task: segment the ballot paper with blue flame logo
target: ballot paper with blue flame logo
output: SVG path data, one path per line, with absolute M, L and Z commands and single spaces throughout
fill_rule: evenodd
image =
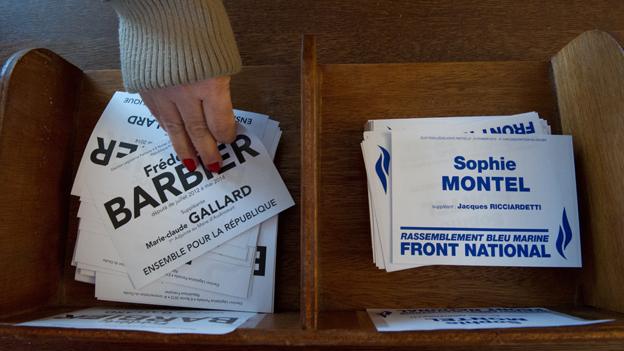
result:
M 86 188 L 105 225 L 135 288 L 140 288 L 235 237 L 286 209 L 292 206 L 294 202 L 261 141 L 239 124 L 236 140 L 231 144 L 219 146 L 224 162 L 219 173 L 213 173 L 200 167 L 194 172 L 188 171 L 176 156 L 168 139 L 153 143 L 147 150 L 140 152 L 137 158 L 115 164 L 111 163 L 107 169 L 88 179 Z
M 545 120 L 541 119 L 536 112 L 529 112 L 515 115 L 501 116 L 440 117 L 376 120 L 370 120 L 364 133 L 364 140 L 361 145 L 368 177 L 369 198 L 374 260 L 378 268 L 383 269 L 389 272 L 422 266 L 418 264 L 396 264 L 391 261 L 391 201 L 392 197 L 391 166 L 392 155 L 390 137 L 393 129 L 409 130 L 419 134 L 423 131 L 449 133 L 460 135 L 469 134 L 539 135 L 550 134 L 550 128 Z
M 525 135 L 431 134 L 397 130 L 391 133 L 392 164 L 391 171 L 393 192 L 392 203 L 392 262 L 402 264 L 516 266 L 555 267 L 581 267 L 581 252 L 572 140 L 570 136 L 554 135 Z

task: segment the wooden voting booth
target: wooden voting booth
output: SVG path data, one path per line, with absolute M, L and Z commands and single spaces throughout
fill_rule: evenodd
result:
M 275 298 L 276 313 L 253 319 L 234 332 L 223 336 L 150 334 L 145 332 L 15 327 L 13 323 L 92 306 L 144 307 L 95 300 L 92 285 L 75 282 L 70 260 L 77 232 L 77 200 L 68 193 L 88 135 L 114 91 L 123 89 L 119 70 L 83 71 L 46 49 L 19 51 L 4 64 L 0 86 L 0 349 L 182 349 L 235 348 L 257 346 L 269 349 L 305 346 L 383 348 L 388 346 L 423 349 L 614 349 L 624 347 L 624 288 L 624 55 L 619 43 L 606 33 L 594 31 L 579 36 L 548 62 L 463 62 L 396 64 L 317 64 L 314 37 L 304 37 L 301 66 L 248 66 L 232 80 L 234 107 L 264 113 L 280 121 L 284 134 L 275 162 L 298 205 L 280 215 Z M 433 266 L 391 273 L 377 270 L 372 261 L 365 173 L 359 144 L 365 120 L 377 118 L 511 114 L 533 110 L 539 112 L 551 125 L 554 132 L 574 135 L 583 253 L 583 269 Z M 396 308 L 435 307 L 546 307 L 588 318 L 615 318 L 615 322 L 579 327 L 388 333 L 377 333 L 364 309 L 377 307 Z

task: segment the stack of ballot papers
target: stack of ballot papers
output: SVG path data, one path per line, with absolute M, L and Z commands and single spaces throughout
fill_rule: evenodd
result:
M 272 161 L 282 133 L 277 122 L 265 115 L 237 110 L 233 111 L 239 126 L 234 143 L 218 146 L 223 161 L 220 173 L 213 173 L 201 166 L 191 173 L 179 160 L 168 137 L 138 95 L 117 91 L 106 107 L 87 144 L 72 189 L 72 195 L 80 196 L 79 227 L 72 263 L 76 267 L 75 280 L 95 284 L 95 297 L 102 300 L 196 308 L 259 312 L 273 312 L 278 213 L 295 204 Z
M 581 252 L 574 164 L 571 136 L 551 135 L 550 125 L 533 112 L 518 115 L 370 120 L 366 126 L 361 146 L 367 175 L 373 260 L 377 267 L 389 272 L 429 265 L 581 267 Z

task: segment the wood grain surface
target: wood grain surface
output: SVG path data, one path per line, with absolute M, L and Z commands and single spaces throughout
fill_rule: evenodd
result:
M 63 240 L 67 227 L 67 217 L 71 176 L 71 152 L 73 132 L 73 111 L 75 103 L 80 71 L 47 49 L 17 53 L 5 63 L 0 76 L 0 191 L 2 197 L 0 203 L 0 281 L 0 317 L 37 308 L 58 301 L 61 288 L 59 281 L 62 275 L 61 261 L 64 254 Z
M 546 61 L 568 42 L 584 31 L 596 28 L 609 31 L 624 30 L 624 3 L 620 0 L 524 0 L 281 0 L 224 0 L 230 17 L 245 65 L 298 64 L 301 34 L 314 33 L 319 43 L 319 63 L 361 63 L 500 60 L 533 60 Z M 4 60 L 16 50 L 33 47 L 48 47 L 82 68 L 87 70 L 119 68 L 117 33 L 117 20 L 113 10 L 105 1 L 91 0 L 0 0 L 0 61 Z
M 573 135 L 577 176 L 584 261 L 583 291 L 586 302 L 591 305 L 617 311 L 624 312 L 624 177 L 624 161 L 622 154 L 624 146 L 624 56 L 620 44 L 605 32 L 592 31 L 584 34 L 566 46 L 552 60 L 554 77 L 563 132 Z

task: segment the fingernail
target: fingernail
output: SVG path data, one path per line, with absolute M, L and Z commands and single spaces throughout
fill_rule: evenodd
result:
M 218 173 L 220 171 L 221 167 L 219 162 L 215 162 L 213 163 L 208 165 L 208 170 L 213 173 Z
M 183 163 L 187 169 L 191 172 L 195 171 L 196 169 L 196 164 L 194 160 L 192 159 L 185 159 L 184 158 Z

